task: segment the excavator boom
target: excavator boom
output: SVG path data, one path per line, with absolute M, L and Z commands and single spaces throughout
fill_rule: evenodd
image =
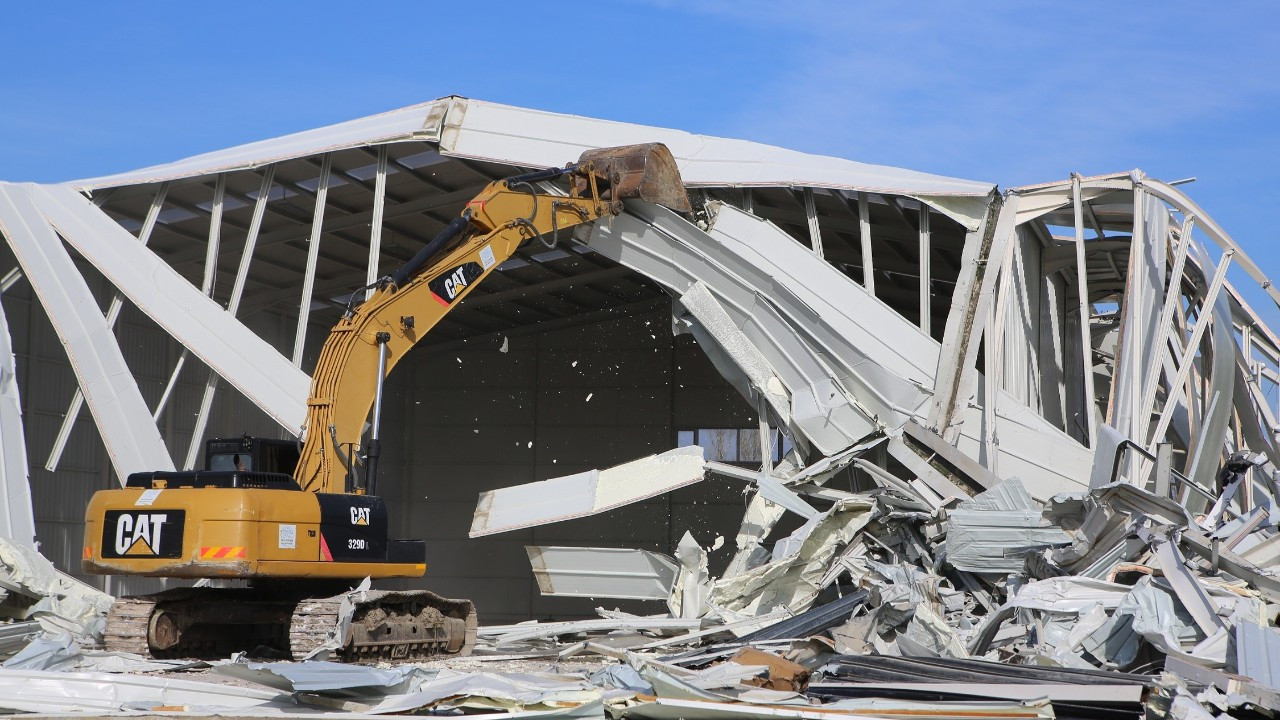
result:
M 360 441 L 379 383 L 420 339 L 525 242 L 538 238 L 553 244 L 577 226 L 621 212 L 624 199 L 644 199 L 687 213 L 690 205 L 669 150 L 659 143 L 589 151 L 576 163 L 565 168 L 540 171 L 493 182 L 467 204 L 462 213 L 401 270 L 377 284 L 369 297 L 334 326 L 314 371 L 302 454 L 294 477 L 304 490 L 331 493 L 369 490 L 368 473 L 361 479 Z M 568 196 L 549 193 L 536 185 L 568 175 L 572 186 Z M 378 374 L 384 344 L 383 376 Z

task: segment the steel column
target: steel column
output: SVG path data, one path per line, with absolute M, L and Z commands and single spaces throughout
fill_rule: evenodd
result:
M 371 231 L 366 280 L 366 285 L 372 285 L 378 279 L 379 260 L 385 202 L 388 153 L 388 145 L 381 145 L 378 152 L 377 163 L 377 170 L 374 193 L 373 216 L 371 222 Z M 371 287 L 365 291 L 366 299 L 374 294 Z
M 332 154 L 326 154 L 323 159 L 317 188 L 311 233 L 309 239 L 308 254 L 292 357 L 292 361 L 295 367 L 300 367 L 302 358 L 312 299 L 323 221 L 332 166 Z
M 822 258 L 824 254 L 822 242 L 821 231 L 818 219 L 813 189 L 806 187 L 803 192 L 804 202 L 812 252 Z
M 929 218 L 929 208 L 924 202 L 920 200 L 919 221 L 918 227 L 919 235 L 919 279 L 920 327 L 926 335 L 931 335 L 931 285 L 930 281 L 931 271 L 931 244 Z
M 210 216 L 210 221 L 206 251 L 206 256 L 202 282 L 202 290 L 207 296 L 212 296 L 216 278 L 221 226 L 225 198 L 226 178 L 225 174 L 219 174 L 216 181 Z M 153 419 L 158 421 L 164 410 L 189 355 L 189 349 L 183 347 L 166 386 L 153 412 Z
M 875 280 L 867 193 L 859 191 L 857 197 L 859 231 L 862 257 L 864 287 L 872 294 L 875 295 Z
M 1163 353 L 1172 332 L 1172 325 L 1175 309 L 1181 300 L 1181 283 L 1195 220 L 1194 215 L 1188 215 L 1184 221 L 1168 284 L 1169 289 L 1166 295 L 1157 324 L 1153 347 L 1156 352 Z M 1142 418 L 1149 418 L 1152 411 L 1161 373 L 1153 371 L 1149 374 L 1143 390 L 1141 405 L 1136 409 Z M 1170 386 L 1170 393 L 1174 392 L 1174 387 Z
M 1092 357 L 1092 343 L 1090 323 L 1092 314 L 1088 294 L 1087 269 L 1083 230 L 1083 205 L 1081 197 L 1081 183 L 1079 173 L 1074 173 L 1072 179 L 1072 190 L 1074 214 L 1075 247 L 1076 261 L 1079 322 L 1083 380 L 1083 386 L 1085 394 L 1085 424 L 1090 449 L 1096 446 L 1096 425 L 1094 415 L 1096 411 L 1096 395 Z

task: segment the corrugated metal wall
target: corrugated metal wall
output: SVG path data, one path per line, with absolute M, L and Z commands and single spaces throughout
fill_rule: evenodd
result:
M 629 606 L 621 601 L 540 597 L 523 548 L 526 544 L 636 547 L 669 553 L 687 528 L 706 547 L 721 533 L 729 542 L 714 560 L 725 563 L 743 508 L 741 486 L 715 479 L 660 497 L 593 517 L 476 539 L 466 537 L 479 492 L 604 467 L 674 447 L 678 428 L 754 426 L 752 409 L 719 375 L 689 336 L 671 337 L 669 313 L 657 312 L 591 325 L 508 339 L 507 352 L 500 351 L 501 340 L 484 340 L 428 351 L 414 364 L 406 443 L 409 453 L 400 522 L 405 535 L 428 539 L 428 578 L 408 585 L 429 587 L 447 595 L 476 598 L 483 622 L 586 615 L 598 604 Z

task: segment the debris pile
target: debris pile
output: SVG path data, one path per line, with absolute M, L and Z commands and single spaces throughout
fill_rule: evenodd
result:
M 1266 496 L 1275 492 L 1275 470 L 1260 456 L 1238 451 L 1227 461 L 1215 488 L 1204 488 L 1166 467 L 1148 469 L 1146 484 L 1117 480 L 1133 461 L 1122 444 L 1098 452 L 1091 489 L 1036 499 L 1016 476 L 1002 481 L 934 455 L 925 462 L 938 468 L 928 482 L 898 477 L 860 457 L 883 441 L 902 449 L 902 434 L 871 441 L 799 472 L 785 462 L 768 472 L 705 462 L 706 475 L 747 481 L 750 496 L 734 556 L 720 577 L 710 576 L 705 547 L 686 533 L 674 557 L 612 548 L 529 547 L 530 559 L 544 594 L 665 600 L 669 614 L 642 617 L 600 609 L 601 620 L 482 627 L 479 653 L 566 658 L 596 653 L 694 684 L 747 656 L 799 663 L 804 681 L 768 675 L 767 687 L 798 692 L 813 677 L 805 702 L 814 703 L 827 695 L 887 698 L 972 696 L 1030 701 L 1029 695 L 974 688 L 963 672 L 1021 678 L 1004 684 L 1024 684 L 1034 668 L 1040 684 L 1123 682 L 1165 699 L 1145 711 L 1184 715 L 1280 711 L 1280 674 L 1272 675 L 1269 650 L 1280 646 L 1275 620 L 1280 604 L 1280 581 L 1272 548 L 1280 542 Z M 850 464 L 862 468 L 880 487 L 866 492 L 842 491 L 826 482 Z M 1254 509 L 1242 515 L 1233 510 L 1232 497 L 1246 482 L 1254 484 Z M 511 511 L 499 502 L 511 489 L 487 494 L 483 512 Z M 788 511 L 805 520 L 793 533 L 774 533 Z M 622 494 L 603 486 L 604 473 L 592 475 L 588 496 Z M 1206 497 L 1203 514 L 1191 515 L 1187 497 Z M 608 592 L 610 576 L 626 575 L 625 591 Z M 671 485 L 688 483 L 683 473 L 669 475 Z M 703 702 L 735 702 L 723 694 Z M 924 669 L 951 668 L 935 678 Z M 655 456 L 646 473 L 667 457 Z M 670 716 L 697 714 L 685 707 Z M 915 439 L 929 431 L 914 426 Z
M 1123 456 L 1102 457 L 1092 489 L 1037 500 L 1016 477 L 997 482 L 950 470 L 952 486 L 988 483 L 982 492 L 942 498 L 883 470 L 882 486 L 865 492 L 836 490 L 825 481 L 860 458 L 857 453 L 798 472 L 783 464 L 767 475 L 705 463 L 710 475 L 755 474 L 736 554 L 720 577 L 711 575 L 707 549 L 689 532 L 671 557 L 646 551 L 611 548 L 529 547 L 530 561 L 544 593 L 665 600 L 666 612 L 646 616 L 599 608 L 597 619 L 482 626 L 474 656 L 435 662 L 367 667 L 332 663 L 318 657 L 299 662 L 256 662 L 244 656 L 210 662 L 159 661 L 80 647 L 93 639 L 96 598 L 57 576 L 32 552 L 0 546 L 8 574 L 0 582 L 40 596 L 28 614 L 50 630 L 0 667 L 0 707 L 15 712 L 154 711 L 158 708 L 243 714 L 444 714 L 505 717 L 717 718 L 742 717 L 1013 718 L 1105 720 L 1142 716 L 1183 720 L 1272 716 L 1280 709 L 1280 632 L 1275 627 L 1280 585 L 1270 548 L 1279 541 L 1268 502 L 1243 515 L 1230 511 L 1228 501 L 1247 479 L 1258 499 L 1275 490 L 1275 471 L 1259 456 L 1236 452 L 1225 465 L 1206 512 L 1194 516 L 1175 498 L 1191 481 L 1179 476 L 1153 477 L 1152 488 L 1113 480 Z M 576 477 L 591 502 L 573 515 L 653 495 L 655 487 L 689 482 L 689 448 L 663 458 Z M 520 524 L 497 492 L 480 508 L 503 527 Z M 778 530 L 787 511 L 804 519 L 792 533 Z M 644 486 L 612 487 L 639 476 Z
M 0 657 L 9 657 L 20 650 L 36 636 L 67 633 L 82 639 L 88 644 L 101 643 L 107 611 L 113 601 L 112 597 L 57 570 L 47 559 L 34 549 L 0 537 Z

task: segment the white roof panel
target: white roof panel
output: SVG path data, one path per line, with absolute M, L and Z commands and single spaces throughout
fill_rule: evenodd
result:
M 664 142 L 675 156 L 685 184 L 709 186 L 809 186 L 861 190 L 906 195 L 987 195 L 994 187 L 993 183 L 965 180 L 789 150 L 756 142 L 693 134 L 684 131 L 540 111 L 472 100 L 456 99 L 446 118 L 441 144 L 446 154 L 534 167 L 554 167 L 577 158 L 582 151 L 593 148 L 653 142 Z
M 986 196 L 994 187 L 993 183 L 965 180 L 799 152 L 760 143 L 693 134 L 684 131 L 547 112 L 456 97 L 451 97 L 364 118 L 218 151 L 144 169 L 67 183 L 75 189 L 88 190 L 162 181 L 254 167 L 324 152 L 381 143 L 420 140 L 440 142 L 444 154 L 528 167 L 556 167 L 573 160 L 585 149 L 649 142 L 663 142 L 673 151 L 686 183 L 697 186 L 813 186 L 908 195 L 957 196 Z

